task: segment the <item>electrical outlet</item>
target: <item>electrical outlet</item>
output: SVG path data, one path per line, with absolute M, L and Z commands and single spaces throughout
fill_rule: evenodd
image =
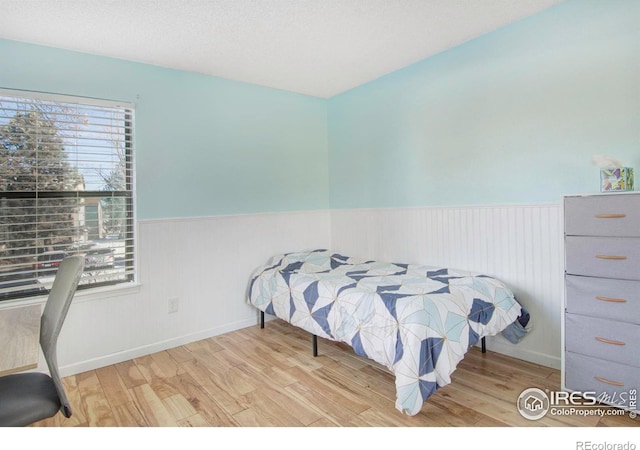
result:
M 174 313 L 178 312 L 179 306 L 179 299 L 177 298 L 172 298 L 168 299 L 168 313 Z

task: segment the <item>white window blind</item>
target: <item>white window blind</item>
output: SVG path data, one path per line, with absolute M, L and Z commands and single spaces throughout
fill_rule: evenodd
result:
M 133 105 L 105 101 L 27 92 L 0 90 L 0 300 L 46 294 L 52 283 L 60 260 L 69 254 L 84 254 L 86 266 L 78 288 L 83 289 L 111 284 L 131 282 L 135 279 L 133 135 Z

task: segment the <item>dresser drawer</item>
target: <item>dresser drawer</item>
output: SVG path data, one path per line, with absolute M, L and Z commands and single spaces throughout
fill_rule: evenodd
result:
M 640 325 L 633 324 L 573 314 L 565 314 L 565 346 L 567 351 L 583 354 L 640 368 Z
M 597 397 L 604 403 L 611 404 L 627 409 L 638 411 L 638 394 L 640 390 L 640 369 L 587 356 L 567 352 L 565 356 L 565 388 L 580 392 L 595 392 Z M 635 405 L 630 405 L 630 396 L 635 396 Z
M 566 287 L 566 300 L 567 312 L 571 313 L 640 324 L 640 281 L 621 280 L 568 275 L 565 277 Z
M 565 239 L 566 263 L 566 272 L 569 274 L 621 279 L 640 280 L 640 238 L 616 238 L 568 236 Z
M 640 195 L 632 194 L 617 194 L 613 195 L 602 195 L 578 197 L 566 197 L 564 205 L 565 209 L 565 234 L 570 235 L 603 236 L 640 237 Z

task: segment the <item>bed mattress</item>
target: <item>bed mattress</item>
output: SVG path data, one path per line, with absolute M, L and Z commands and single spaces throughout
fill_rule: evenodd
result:
M 511 290 L 500 280 L 482 274 L 432 266 L 364 260 L 339 254 L 328 250 L 320 249 L 276 255 L 255 271 L 250 280 L 248 302 L 264 312 L 275 316 L 320 337 L 349 344 L 358 355 L 369 358 L 387 367 L 395 376 L 397 409 L 408 415 L 419 414 L 424 402 L 439 388 L 451 383 L 451 375 L 468 350 L 483 337 L 496 335 L 516 321 L 522 309 Z

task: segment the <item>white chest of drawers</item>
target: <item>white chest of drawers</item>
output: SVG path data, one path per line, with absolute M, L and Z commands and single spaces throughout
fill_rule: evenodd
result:
M 562 386 L 563 390 L 593 393 L 605 403 L 638 411 L 637 400 L 633 399 L 640 389 L 640 192 L 629 193 L 571 196 L 564 197 L 565 255 L 565 292 L 562 361 Z

